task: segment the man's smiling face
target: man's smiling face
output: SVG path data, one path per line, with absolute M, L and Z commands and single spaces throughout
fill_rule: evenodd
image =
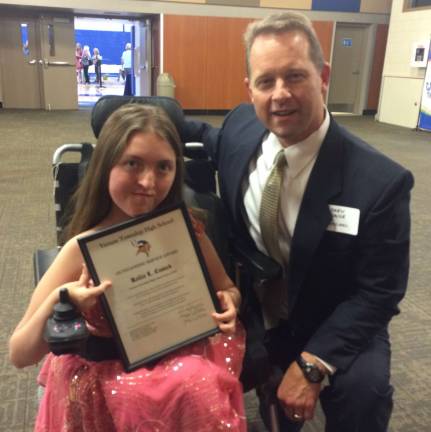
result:
M 321 126 L 324 118 L 324 101 L 329 79 L 329 65 L 325 64 L 320 72 L 309 57 L 309 43 L 305 35 L 297 30 L 278 34 L 271 33 L 258 35 L 252 45 L 249 58 L 250 70 L 250 75 L 245 81 L 257 115 L 264 125 L 278 137 L 283 146 L 294 144 L 306 138 Z

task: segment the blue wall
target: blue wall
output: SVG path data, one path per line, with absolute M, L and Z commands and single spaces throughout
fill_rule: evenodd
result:
M 103 59 L 102 62 L 105 64 L 120 64 L 123 51 L 127 42 L 131 42 L 131 33 L 129 32 L 106 31 L 84 30 L 75 30 L 75 37 L 76 43 L 80 43 L 82 47 L 87 44 L 90 48 L 91 54 L 93 54 L 93 48 L 97 47 L 98 48 Z
M 360 12 L 360 0 L 312 0 L 312 10 L 315 11 L 319 10 L 326 11 L 351 12 Z

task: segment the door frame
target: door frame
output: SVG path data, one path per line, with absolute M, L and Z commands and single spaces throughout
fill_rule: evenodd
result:
M 132 28 L 132 38 L 133 40 L 132 47 L 134 55 L 133 56 L 134 94 L 137 96 L 151 96 L 151 85 L 152 79 L 151 75 L 152 71 L 152 45 L 151 41 L 152 33 L 152 22 L 149 18 L 144 20 L 136 20 Z

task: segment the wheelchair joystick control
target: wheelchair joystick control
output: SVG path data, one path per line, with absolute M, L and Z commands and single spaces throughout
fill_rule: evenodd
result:
M 73 303 L 70 300 L 67 288 L 61 288 L 59 293 L 60 297 L 59 302 L 55 304 L 53 314 L 47 321 L 44 333 L 44 338 L 48 344 L 50 349 L 55 355 L 70 354 L 79 354 L 84 353 L 89 333 L 84 319 Z

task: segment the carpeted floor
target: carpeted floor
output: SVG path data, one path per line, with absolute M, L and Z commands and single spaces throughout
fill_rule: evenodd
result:
M 7 353 L 7 341 L 11 332 L 24 312 L 33 288 L 32 254 L 35 249 L 51 247 L 55 244 L 55 230 L 50 161 L 54 150 L 61 144 L 93 140 L 89 124 L 89 111 L 57 112 L 13 110 L 0 110 L 0 292 L 2 303 L 0 310 L 1 325 L 0 334 L 0 393 L 0 432 L 28 432 L 32 430 L 32 424 L 37 406 L 36 391 L 37 366 L 18 371 L 9 364 Z M 391 327 L 393 355 L 392 377 L 395 388 L 395 405 L 390 428 L 390 432 L 425 432 L 431 429 L 431 299 L 428 289 L 431 273 L 431 204 L 429 197 L 431 182 L 431 134 L 377 123 L 370 117 L 357 117 L 341 116 L 338 121 L 382 151 L 409 168 L 415 174 L 416 184 L 412 198 L 412 230 L 411 273 L 408 293 L 401 305 L 401 314 L 393 320 Z M 258 417 L 255 396 L 250 392 L 246 397 L 249 432 L 265 431 Z M 303 428 L 303 432 L 316 432 L 324 430 L 322 415 L 318 414 L 316 419 Z M 208 121 L 219 125 L 220 117 L 207 117 Z

